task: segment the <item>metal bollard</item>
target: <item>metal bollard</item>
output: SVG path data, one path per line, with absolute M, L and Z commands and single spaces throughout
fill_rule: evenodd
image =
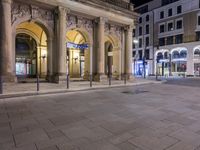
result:
M 0 78 L 0 94 L 3 94 L 3 80 L 1 75 Z
M 91 74 L 90 76 L 90 87 L 92 87 L 92 82 L 93 78 Z
M 67 89 L 69 89 L 69 74 L 67 74 Z
M 111 84 L 112 79 L 112 75 L 110 73 L 109 78 L 109 86 L 111 86 L 112 82 Z
M 39 75 L 37 75 L 37 91 L 39 91 Z

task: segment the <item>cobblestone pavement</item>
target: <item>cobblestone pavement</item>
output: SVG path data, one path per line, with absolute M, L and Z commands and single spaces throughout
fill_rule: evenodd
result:
M 84 92 L 36 96 L 20 98 L 4 99 L 0 100 L 0 150 L 200 150 L 200 88 L 194 87 L 181 86 L 164 84 L 153 84 L 151 85 L 136 86 Z

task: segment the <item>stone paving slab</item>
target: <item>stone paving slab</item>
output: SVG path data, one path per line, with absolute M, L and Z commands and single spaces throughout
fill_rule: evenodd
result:
M 102 89 L 91 91 L 81 91 L 74 93 L 69 93 L 45 95 L 0 99 L 0 150 L 198 150 L 200 147 L 200 129 L 199 125 L 200 121 L 200 110 L 196 106 L 200 106 L 200 102 L 196 97 L 200 97 L 199 88 L 162 84 L 147 84 L 147 85 L 120 87 L 116 88 Z

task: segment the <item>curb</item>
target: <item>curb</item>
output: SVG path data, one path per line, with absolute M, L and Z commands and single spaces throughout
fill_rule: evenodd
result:
M 51 94 L 60 94 L 73 93 L 83 91 L 91 91 L 104 89 L 113 88 L 127 87 L 132 86 L 142 85 L 155 84 L 160 84 L 164 82 L 160 81 L 162 82 L 158 81 L 149 81 L 149 82 L 133 83 L 129 83 L 125 85 L 126 84 L 120 84 L 108 86 L 107 85 L 105 86 L 95 87 L 80 89 L 56 89 L 48 91 L 34 91 L 22 92 L 16 93 L 4 94 L 0 95 L 0 99 L 13 98 L 20 97 L 35 96 Z

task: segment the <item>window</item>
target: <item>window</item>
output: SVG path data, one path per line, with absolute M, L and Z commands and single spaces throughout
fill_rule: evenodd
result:
M 200 31 L 199 31 L 197 32 L 196 33 L 196 41 L 200 41 Z
M 149 25 L 146 25 L 146 34 L 149 34 Z
M 142 34 L 142 27 L 139 27 L 139 36 L 143 35 Z
M 159 41 L 159 46 L 164 46 L 165 44 L 165 38 L 160 38 Z
M 146 15 L 146 22 L 150 21 L 149 20 L 149 15 Z
M 136 53 L 136 51 L 132 51 L 132 57 L 135 57 Z
M 139 39 L 139 48 L 143 47 L 142 46 L 142 39 Z
M 172 45 L 173 43 L 173 36 L 169 36 L 168 38 L 167 36 L 167 45 Z
M 163 19 L 164 17 L 164 11 L 161 11 L 160 14 L 160 19 Z
M 200 16 L 198 16 L 198 26 L 200 26 Z
M 142 54 L 142 50 L 139 50 L 138 52 L 139 56 L 139 60 L 142 60 L 142 56 L 143 58 Z
M 160 25 L 160 33 L 166 32 L 165 31 L 165 25 L 163 24 L 164 25 Z
M 168 9 L 168 17 L 172 16 L 172 8 L 170 9 Z
M 178 20 L 176 23 L 176 29 L 182 29 L 182 20 Z
M 173 29 L 173 23 L 171 22 L 172 23 L 168 23 L 168 31 L 172 31 Z
M 183 13 L 182 12 L 182 6 L 180 5 L 181 6 L 177 6 L 177 14 Z
M 137 36 L 136 35 L 136 31 L 137 30 L 133 29 L 133 37 Z
M 145 57 L 147 60 L 150 59 L 150 51 L 151 50 L 147 49 L 145 51 Z
M 148 46 L 149 46 L 149 37 L 146 37 L 145 41 L 145 45 Z
M 183 43 L 183 35 L 181 33 L 180 35 L 176 35 L 175 38 L 175 43 L 178 44 Z
M 139 23 L 142 23 L 142 17 L 139 18 Z

